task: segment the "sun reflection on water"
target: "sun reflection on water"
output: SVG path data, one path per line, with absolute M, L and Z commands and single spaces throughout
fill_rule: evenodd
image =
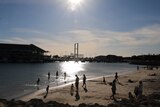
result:
M 61 67 L 61 71 L 64 72 L 66 72 L 67 76 L 70 77 L 70 81 L 71 80 L 75 78 L 75 74 L 78 74 L 78 72 L 83 71 L 84 71 L 84 64 L 81 62 L 70 61 L 68 62 L 62 62 L 60 66 Z

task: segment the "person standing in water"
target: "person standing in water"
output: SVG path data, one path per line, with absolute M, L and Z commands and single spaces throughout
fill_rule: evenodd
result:
M 58 71 L 56 71 L 56 79 L 58 79 Z
M 48 72 L 48 82 L 50 79 L 50 72 Z
M 40 82 L 40 79 L 38 77 L 37 84 L 38 86 Z
M 64 72 L 64 81 L 66 78 L 66 72 Z

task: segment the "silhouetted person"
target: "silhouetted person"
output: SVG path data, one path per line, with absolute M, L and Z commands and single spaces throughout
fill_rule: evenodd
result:
M 66 72 L 64 72 L 64 81 L 66 78 Z
M 46 89 L 46 93 L 48 94 L 49 90 L 49 84 Z
M 114 95 L 116 94 L 116 80 L 114 79 L 112 83 L 112 88 L 111 86 L 112 94 L 110 97 L 110 98 L 114 97 L 112 98 L 115 99 Z
M 43 97 L 46 98 L 47 97 L 49 90 L 49 84 L 46 88 L 46 95 Z
M 124 85 L 120 83 L 118 77 L 118 73 L 116 71 L 115 75 L 115 79 L 117 83 L 123 86 Z
M 80 96 L 78 91 L 77 89 L 75 96 L 75 101 L 78 101 L 80 98 Z
M 143 85 L 142 81 L 139 81 L 138 92 L 138 96 L 141 97 L 143 92 Z
M 50 79 L 50 72 L 48 72 L 48 82 Z
M 130 101 L 134 101 L 135 99 L 131 92 L 128 93 L 128 99 L 129 97 Z
M 79 88 L 79 78 L 76 74 L 75 77 L 76 76 L 75 85 L 77 92 Z
M 136 97 L 141 97 L 143 92 L 143 85 L 142 81 L 139 81 L 139 85 L 135 87 L 134 92 Z
M 86 89 L 86 77 L 84 73 L 83 75 L 83 83 L 82 87 L 84 87 L 84 85 Z
M 56 71 L 56 79 L 58 79 L 58 71 Z
M 106 84 L 106 81 L 104 75 L 103 78 L 103 83 Z
M 138 86 L 135 86 L 134 91 L 134 93 L 137 99 L 138 96 Z
M 75 95 L 74 94 L 74 85 L 72 83 L 70 91 L 71 96 Z
M 118 73 L 116 71 L 115 75 L 115 79 L 118 80 Z
M 38 77 L 37 84 L 38 86 L 40 82 L 40 79 Z

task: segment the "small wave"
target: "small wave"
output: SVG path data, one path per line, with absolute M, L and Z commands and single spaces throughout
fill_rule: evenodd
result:
M 40 86 L 41 85 L 33 84 L 25 84 L 25 86 L 34 87 Z

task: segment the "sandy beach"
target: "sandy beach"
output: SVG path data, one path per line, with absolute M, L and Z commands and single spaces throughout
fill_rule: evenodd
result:
M 113 81 L 114 77 L 115 76 L 111 76 L 109 77 L 105 77 L 107 85 L 103 83 L 103 77 L 95 79 L 87 80 L 87 92 L 85 92 L 82 86 L 82 81 L 79 85 L 79 93 L 80 99 L 78 100 L 75 99 L 75 95 L 76 93 L 75 91 L 73 96 L 70 95 L 70 88 L 71 84 L 66 85 L 66 86 L 54 88 L 52 87 L 50 87 L 49 92 L 46 98 L 44 98 L 44 97 L 46 93 L 46 89 L 39 90 L 29 95 L 23 96 L 25 97 L 20 98 L 20 100 L 27 101 L 34 98 L 42 99 L 45 102 L 52 101 L 56 101 L 60 103 L 68 104 L 77 106 L 78 105 L 82 103 L 89 104 L 93 104 L 97 103 L 102 105 L 106 105 L 114 101 L 110 99 L 111 94 L 112 94 L 111 90 L 111 86 L 108 84 Z M 118 76 L 120 83 L 124 85 L 121 85 L 117 84 L 117 93 L 115 97 L 118 99 L 124 98 L 128 98 L 128 92 L 132 92 L 133 96 L 134 94 L 134 87 L 138 85 L 139 81 L 142 80 L 144 88 L 143 89 L 143 93 L 144 95 L 148 95 L 154 92 L 160 92 L 160 83 L 159 85 L 160 77 L 160 70 L 155 69 L 151 70 L 145 70 L 144 68 L 140 68 L 138 71 L 134 71 L 129 73 L 123 74 Z

